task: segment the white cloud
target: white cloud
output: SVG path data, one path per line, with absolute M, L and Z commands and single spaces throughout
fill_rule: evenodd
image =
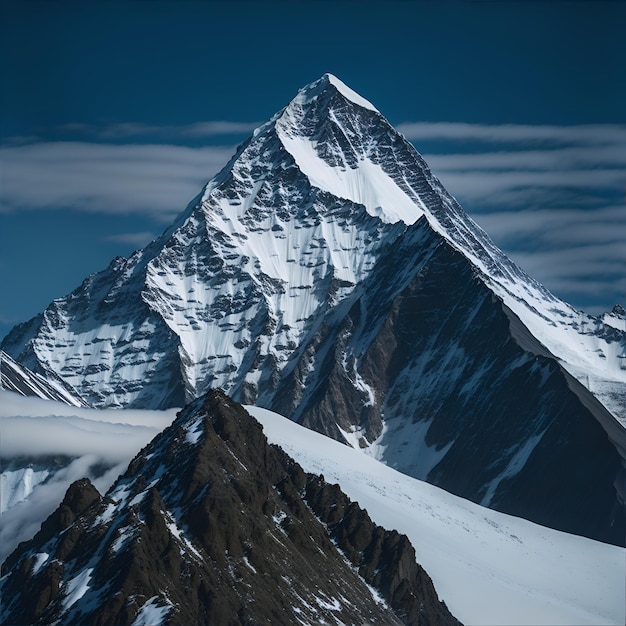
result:
M 624 173 L 616 169 L 562 170 L 534 171 L 512 170 L 497 172 L 474 170 L 469 167 L 463 171 L 439 171 L 433 166 L 433 171 L 440 179 L 448 191 L 454 195 L 462 203 L 469 203 L 463 207 L 471 213 L 473 208 L 479 209 L 486 206 L 494 207 L 537 208 L 547 201 L 554 202 L 555 191 L 559 192 L 559 196 L 572 197 L 566 194 L 566 190 L 581 192 L 586 195 L 610 192 L 615 196 L 621 192 L 626 182 Z
M 196 122 L 192 124 L 176 126 L 172 125 L 164 125 L 160 126 L 134 122 L 118 123 L 98 126 L 78 123 L 71 123 L 61 126 L 58 130 L 65 133 L 73 133 L 106 140 L 124 139 L 146 137 L 158 137 L 172 139 L 183 137 L 187 138 L 191 137 L 204 139 L 229 135 L 248 135 L 261 124 L 257 122 L 238 122 L 219 120 L 215 121 Z
M 59 455 L 72 457 L 71 462 L 43 484 L 37 486 L 27 500 L 16 505 L 3 513 L 0 528 L 0 563 L 21 541 L 32 537 L 39 529 L 40 523 L 58 507 L 69 484 L 83 477 L 89 477 L 100 492 L 104 493 L 136 454 L 141 449 L 175 418 L 176 410 L 158 411 L 126 410 L 122 411 L 111 409 L 100 410 L 76 408 L 64 404 L 32 397 L 26 397 L 0 389 L 0 456 L 4 465 L 12 459 L 26 456 L 33 462 L 36 457 Z
M 101 494 L 105 493 L 121 472 L 125 470 L 132 456 L 111 467 L 102 475 L 96 476 L 95 472 L 103 464 L 103 459 L 95 454 L 86 454 L 75 459 L 67 466 L 60 470 L 49 480 L 42 484 L 36 486 L 28 499 L 17 504 L 3 513 L 0 528 L 0 564 L 15 549 L 20 542 L 29 540 L 39 531 L 41 523 L 57 508 L 63 499 L 68 486 L 74 481 L 87 477 L 92 481 Z
M 143 232 L 126 233 L 122 233 L 110 235 L 103 238 L 103 241 L 115 243 L 129 244 L 134 246 L 141 247 L 147 245 L 157 236 L 153 232 L 142 231 Z
M 128 458 L 147 443 L 157 433 L 157 429 L 144 426 L 133 426 L 92 421 L 73 416 L 47 416 L 45 417 L 3 417 L 0 422 L 2 430 L 2 458 L 6 459 L 28 454 L 38 456 L 64 454 L 72 456 L 81 456 L 85 454 L 101 454 L 107 462 L 116 463 Z
M 626 206 L 608 206 L 598 208 L 591 211 L 583 209 L 549 209 L 523 212 L 501 211 L 479 215 L 474 218 L 491 236 L 499 239 L 508 238 L 507 243 L 512 244 L 516 241 L 532 238 L 536 246 L 540 243 L 550 246 L 557 244 L 573 247 L 590 246 L 597 244 L 618 243 L 624 240 L 626 229 Z
M 196 148 L 167 145 L 115 145 L 72 142 L 56 142 L 17 146 L 0 147 L 0 160 L 3 164 L 1 211 L 57 209 L 73 209 L 81 211 L 116 214 L 147 213 L 168 221 L 178 215 L 209 179 L 222 168 L 234 152 L 234 147 L 208 147 Z
M 252 133 L 255 129 L 261 125 L 261 122 L 248 123 L 244 122 L 212 121 L 200 122 L 185 126 L 175 128 L 174 132 L 180 132 L 182 136 L 205 137 L 209 137 L 218 135 L 239 134 L 243 134 L 247 135 Z
M 412 141 L 434 140 L 439 141 L 472 142 L 532 144 L 542 143 L 587 145 L 606 144 L 626 144 L 626 125 L 612 124 L 595 124 L 568 126 L 506 124 L 494 125 L 448 122 L 405 122 L 396 126 L 397 130 L 404 134 L 406 138 Z
M 111 409 L 99 411 L 74 407 L 37 398 L 24 398 L 12 392 L 0 390 L 0 419 L 1 445 L 0 454 L 3 461 L 25 455 L 68 455 L 77 457 L 87 454 L 96 454 L 110 464 L 119 463 L 133 455 L 174 419 L 176 410 L 153 412 L 135 410 L 122 412 Z
M 484 152 L 475 152 L 467 154 L 435 154 L 425 157 L 429 166 L 444 170 L 462 170 L 466 169 L 491 171 L 510 170 L 540 171 L 546 169 L 565 171 L 570 170 L 603 167 L 620 169 L 626 166 L 626 157 L 625 145 L 609 144 L 604 146 L 555 148 L 540 150 L 535 149 L 527 150 Z

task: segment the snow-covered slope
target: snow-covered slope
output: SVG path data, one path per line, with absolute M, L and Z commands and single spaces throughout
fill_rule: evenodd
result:
M 465 624 L 487 625 L 622 624 L 626 616 L 626 550 L 553 530 L 482 507 L 404 474 L 316 433 L 311 433 L 283 417 L 259 407 L 247 406 L 248 411 L 260 421 L 270 442 L 278 444 L 308 472 L 323 474 L 327 481 L 337 482 L 350 498 L 360 503 L 377 523 L 406 534 L 415 547 L 418 561 L 423 564 L 452 612 Z
M 107 269 L 86 279 L 71 295 L 54 301 L 42 315 L 13 329 L 1 347 L 42 376 L 61 376 L 94 406 L 162 408 L 182 405 L 212 387 L 224 388 L 237 400 L 269 408 L 339 440 L 345 440 L 405 472 L 492 507 L 562 529 L 623 543 L 624 463 L 626 456 L 626 405 L 625 332 L 575 310 L 552 295 L 505 257 L 444 189 L 415 150 L 374 107 L 330 74 L 300 90 L 290 104 L 261 126 L 161 237 L 127 259 L 115 259 Z
M 614 306 L 610 312 L 605 313 L 602 317 L 603 322 L 612 327 L 622 331 L 626 331 L 626 312 L 620 304 Z M 621 359 L 626 359 L 626 354 L 620 354 Z M 626 367 L 626 364 L 621 367 Z
M 0 351 L 0 389 L 12 391 L 21 395 L 60 401 L 76 407 L 85 407 L 89 406 L 69 385 L 59 378 L 48 380 L 42 376 L 34 373 L 15 361 L 4 351 Z

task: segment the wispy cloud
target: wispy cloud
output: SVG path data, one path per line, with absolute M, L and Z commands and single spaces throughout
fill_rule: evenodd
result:
M 512 143 L 525 145 L 543 143 L 589 145 L 614 143 L 620 145 L 626 144 L 626 125 L 612 124 L 596 124 L 565 126 L 508 124 L 494 125 L 448 122 L 406 122 L 395 126 L 408 140 L 417 142 L 428 140 L 463 142 Z
M 146 245 L 156 237 L 155 233 L 144 231 L 143 232 L 123 233 L 111 235 L 104 237 L 103 241 L 107 242 L 128 244 L 134 246 L 140 247 Z
M 121 473 L 127 468 L 129 458 L 124 460 L 101 475 L 103 467 L 108 465 L 107 460 L 96 454 L 84 454 L 59 471 L 43 484 L 37 485 L 26 501 L 20 502 L 3 513 L 0 528 L 0 563 L 17 547 L 20 542 L 25 541 L 33 537 L 39 529 L 41 524 L 59 505 L 62 500 L 69 485 L 73 482 L 88 477 L 100 492 L 104 493 Z
M 259 126 L 261 122 L 242 122 L 218 120 L 201 122 L 185 125 L 150 125 L 142 123 L 132 122 L 96 125 L 91 125 L 79 123 L 69 123 L 57 128 L 57 132 L 102 140 L 124 140 L 142 138 L 157 138 L 171 140 L 180 139 L 176 143 L 184 142 L 188 138 L 204 139 L 235 135 L 242 135 L 246 136 Z
M 234 147 L 208 147 L 196 148 L 167 145 L 117 145 L 75 142 L 55 142 L 0 147 L 0 159 L 3 165 L 1 211 L 63 209 L 114 214 L 147 213 L 165 220 L 172 220 L 227 161 L 234 151 Z
M 41 523 L 59 504 L 68 486 L 75 480 L 88 476 L 102 494 L 126 467 L 131 458 L 161 430 L 172 422 L 176 410 L 160 411 L 128 411 L 83 409 L 32 397 L 26 398 L 0 389 L 0 430 L 2 434 L 2 459 L 4 463 L 24 456 L 32 457 L 66 456 L 73 460 L 42 485 L 37 486 L 29 498 L 3 513 L 0 528 L 0 563 L 23 540 L 33 536 Z

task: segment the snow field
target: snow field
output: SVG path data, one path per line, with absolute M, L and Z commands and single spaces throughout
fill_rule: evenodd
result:
M 468 626 L 571 625 L 624 624 L 625 613 L 626 549 L 549 529 L 518 518 L 492 511 L 400 473 L 360 452 L 302 427 L 269 411 L 255 407 L 246 407 L 262 424 L 270 442 L 279 445 L 309 472 L 322 473 L 327 481 L 338 483 L 349 497 L 365 508 L 376 523 L 406 534 L 416 549 L 417 559 L 434 581 L 437 591 L 455 616 Z

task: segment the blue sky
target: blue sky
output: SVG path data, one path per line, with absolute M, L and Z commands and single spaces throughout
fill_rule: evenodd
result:
M 0 18 L 1 135 L 0 156 L 0 335 L 44 309 L 53 298 L 63 296 L 117 255 L 127 255 L 160 233 L 223 164 L 250 131 L 290 101 L 300 87 L 331 71 L 369 100 L 413 142 L 451 193 L 511 257 L 558 296 L 594 314 L 626 301 L 626 54 L 625 2 L 360 2 L 354 1 L 232 2 L 46 2 L 2 0 Z

